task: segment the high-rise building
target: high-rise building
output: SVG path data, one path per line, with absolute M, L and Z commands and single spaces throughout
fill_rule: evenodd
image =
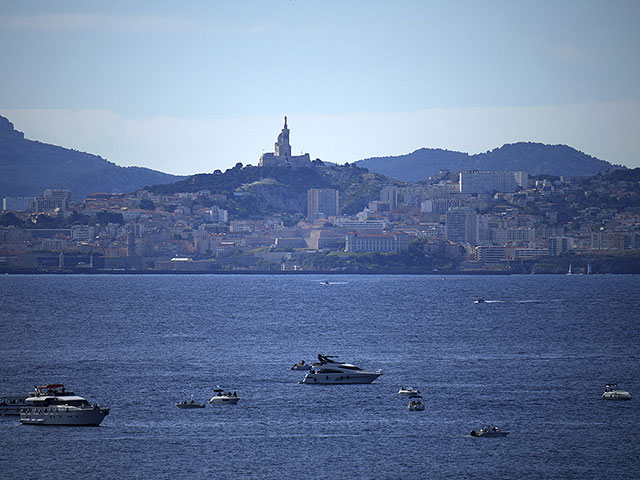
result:
M 339 212 L 339 192 L 335 189 L 309 189 L 307 192 L 307 219 L 314 220 L 318 218 L 326 218 L 332 216 L 337 216 Z
M 397 209 L 398 199 L 398 188 L 394 186 L 384 186 L 380 193 L 380 201 L 383 202 L 388 203 L 391 210 Z
M 468 243 L 473 245 L 477 245 L 478 237 L 478 226 L 477 215 L 474 210 L 468 207 L 456 207 L 448 210 L 445 216 L 445 220 L 446 236 L 447 240 L 459 243 Z

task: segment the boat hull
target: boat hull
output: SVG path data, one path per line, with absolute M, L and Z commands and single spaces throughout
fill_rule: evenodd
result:
M 371 383 L 379 377 L 381 373 L 366 372 L 364 373 L 351 373 L 347 374 L 343 373 L 337 374 L 315 374 L 307 373 L 301 383 L 308 384 L 367 384 Z
M 185 409 L 204 408 L 205 408 L 205 405 L 203 404 L 196 404 L 198 403 L 192 404 L 183 404 L 177 403 L 176 406 L 178 408 Z
M 216 396 L 217 397 L 212 397 L 209 402 L 210 404 L 215 405 L 236 404 L 238 403 L 239 399 L 238 397 L 230 397 L 224 396 L 220 397 Z
M 27 425 L 45 425 L 68 426 L 98 426 L 109 412 L 109 409 L 100 408 L 82 409 L 76 409 L 69 407 L 60 407 L 56 408 L 46 407 L 34 407 L 32 408 L 23 408 L 20 414 L 20 423 Z
M 602 395 L 602 399 L 606 400 L 621 401 L 627 400 L 631 400 L 631 396 L 628 392 L 622 391 L 613 391 L 611 392 L 606 392 Z

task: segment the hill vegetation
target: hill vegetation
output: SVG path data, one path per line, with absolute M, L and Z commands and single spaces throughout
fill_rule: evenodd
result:
M 245 210 L 256 216 L 274 213 L 288 214 L 306 211 L 306 191 L 311 188 L 333 188 L 340 191 L 340 208 L 343 213 L 352 214 L 362 210 L 370 200 L 378 199 L 382 185 L 397 184 L 395 180 L 376 174 L 370 173 L 367 169 L 358 167 L 354 164 L 341 166 L 329 164 L 316 160 L 311 167 L 261 167 L 238 164 L 225 172 L 217 171 L 212 174 L 200 174 L 189 177 L 176 183 L 146 187 L 146 189 L 158 194 L 171 194 L 181 192 L 194 192 L 207 190 L 215 194 L 224 194 L 230 199 L 224 206 L 233 215 L 248 217 L 240 210 Z
M 11 196 L 39 196 L 46 188 L 63 188 L 70 189 L 74 198 L 81 199 L 89 194 L 97 192 L 119 193 L 135 191 L 146 185 L 172 182 L 184 178 L 145 168 L 137 167 L 121 167 L 98 156 L 36 141 L 25 139 L 22 132 L 16 131 L 7 118 L 0 116 L 0 197 Z
M 571 177 L 587 176 L 611 170 L 624 168 L 596 158 L 565 145 L 547 145 L 539 143 L 522 142 L 506 145 L 487 152 L 473 155 L 467 153 L 438 149 L 423 148 L 406 155 L 383 157 L 375 157 L 357 161 L 356 164 L 377 173 L 408 182 L 417 182 L 427 180 L 430 176 L 438 174 L 440 170 L 447 170 L 453 173 L 463 170 L 485 170 L 524 171 L 531 175 L 538 175 L 542 174 Z

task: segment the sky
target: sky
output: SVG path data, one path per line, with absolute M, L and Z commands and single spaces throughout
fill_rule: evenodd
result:
M 271 151 L 287 115 L 293 153 L 309 152 L 311 157 L 342 164 L 374 156 L 402 155 L 424 147 L 479 153 L 518 141 L 565 144 L 611 163 L 640 168 L 640 5 L 640 1 L 544 0 L 359 1 L 299 0 L 153 2 L 60 0 L 55 1 L 0 2 L 0 112 L 31 139 L 97 154 L 121 166 L 140 166 L 181 175 L 225 170 L 239 163 L 257 165 L 261 153 Z

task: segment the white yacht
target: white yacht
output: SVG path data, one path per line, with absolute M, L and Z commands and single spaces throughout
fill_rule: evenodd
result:
M 630 393 L 626 391 L 620 390 L 617 388 L 617 384 L 612 383 L 610 384 L 606 384 L 605 391 L 602 396 L 602 399 L 609 400 L 631 400 L 632 397 Z
M 66 390 L 63 384 L 51 384 L 35 388 L 34 394 L 25 400 L 27 406 L 21 409 L 20 416 L 20 422 L 24 424 L 39 425 L 94 426 L 98 426 L 109 412 L 109 408 L 102 408 L 95 404 L 90 404 L 86 399 Z
M 351 364 L 335 360 L 336 356 L 327 356 L 320 354 L 318 356 L 318 362 L 313 363 L 310 370 L 305 376 L 301 383 L 310 384 L 367 384 L 372 382 L 382 374 L 382 369 L 375 372 L 366 371 L 361 368 Z
M 26 406 L 25 399 L 31 395 L 28 394 L 26 395 L 6 395 L 0 396 L 0 416 L 4 415 L 11 416 L 19 416 L 22 408 Z
M 237 404 L 239 398 L 236 392 L 230 393 L 232 392 L 225 393 L 223 389 L 218 388 L 213 391 L 216 393 L 209 401 L 210 404 L 218 405 L 231 404 Z
M 400 387 L 400 391 L 399 389 L 398 394 L 399 395 L 418 396 L 420 393 L 420 391 L 411 387 Z
M 417 395 L 417 396 L 410 397 L 410 400 L 408 404 L 408 409 L 411 411 L 422 411 L 425 409 L 423 401 L 421 396 Z

